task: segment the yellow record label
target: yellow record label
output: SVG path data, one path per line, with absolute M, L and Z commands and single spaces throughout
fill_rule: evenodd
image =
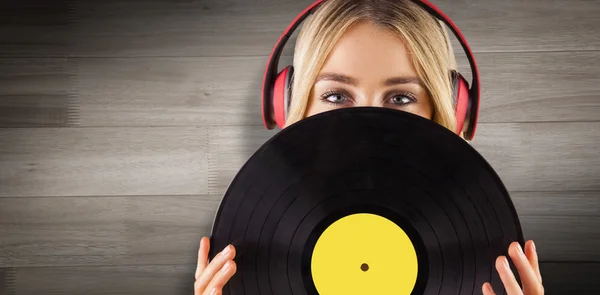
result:
M 323 295 L 378 294 L 411 294 L 417 280 L 418 263 L 415 248 L 406 233 L 395 223 L 381 216 L 368 213 L 360 213 L 346 216 L 332 223 L 321 235 L 318 239 L 312 253 L 311 264 L 312 279 L 319 294 Z

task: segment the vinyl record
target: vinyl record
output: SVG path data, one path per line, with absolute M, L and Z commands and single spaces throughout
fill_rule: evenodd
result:
M 383 108 L 359 107 L 330 111 L 309 117 L 282 130 L 255 152 L 232 181 L 215 216 L 211 238 L 211 259 L 230 242 L 237 248 L 237 272 L 224 289 L 224 294 L 274 295 L 303 294 L 479 294 L 483 282 L 490 281 L 495 290 L 504 290 L 494 266 L 496 257 L 505 254 L 511 241 L 524 242 L 517 214 L 505 188 L 495 171 L 473 147 L 450 131 L 431 121 L 409 113 Z

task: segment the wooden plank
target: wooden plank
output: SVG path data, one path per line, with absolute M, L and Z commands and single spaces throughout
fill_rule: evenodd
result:
M 7 295 L 12 295 L 16 292 L 14 292 L 16 282 L 15 281 L 15 273 L 17 271 L 13 268 L 8 268 L 0 266 L 0 294 Z
M 598 157 L 597 147 L 600 142 L 600 122 L 579 123 L 575 122 L 562 123 L 494 123 L 480 124 L 473 145 L 492 166 L 510 191 L 595 191 L 600 190 L 600 157 Z
M 42 267 L 20 268 L 16 269 L 16 292 L 6 295 L 31 294 L 53 294 L 57 295 L 84 294 L 109 294 L 113 295 L 124 294 L 142 294 L 146 295 L 159 294 L 168 294 L 181 295 L 193 293 L 193 273 L 195 269 L 195 264 L 186 264 L 184 265 L 154 265 L 132 266 L 60 267 Z M 542 262 L 540 266 L 543 277 L 543 282 L 545 289 L 545 294 L 551 295 L 574 294 L 596 294 L 600 292 L 600 283 L 597 279 L 600 274 L 600 263 L 546 263 Z
M 222 195 L 199 195 L 195 196 L 182 196 L 80 197 L 60 197 L 0 198 L 0 232 L 6 233 L 0 241 L 2 267 L 119 265 L 170 264 L 181 264 L 194 261 L 201 235 L 209 235 Z M 526 216 L 520 216 L 525 238 L 535 240 L 541 261 L 600 261 L 600 216 Z
M 600 263 L 546 263 L 542 262 L 540 265 L 540 270 L 543 274 L 543 282 L 545 289 L 545 294 L 551 295 L 568 294 L 596 294 L 600 293 L 600 281 L 596 278 L 600 277 Z
M 599 19 L 591 20 L 594 16 L 600 14 L 600 7 L 597 1 L 576 0 L 567 2 L 547 0 L 524 1 L 514 0 L 503 1 L 485 0 L 481 1 L 461 0 L 437 0 L 432 2 L 446 13 L 459 28 L 475 52 L 573 51 L 586 50 L 596 50 L 600 44 L 600 36 L 593 34 L 600 23 Z M 589 40 L 580 42 L 576 40 L 588 35 L 593 35 Z M 561 21 L 556 21 L 556 17 L 560 17 Z M 455 41 L 455 48 L 459 48 Z
M 65 57 L 72 54 L 74 37 L 71 17 L 75 14 L 74 1 L 66 0 L 50 1 L 38 0 L 0 1 L 0 56 L 23 57 Z
M 570 260 L 587 261 L 600 261 L 600 231 L 597 230 L 600 226 L 600 216 L 519 216 L 525 239 L 530 239 L 535 241 L 537 251 L 539 256 L 542 261 L 566 261 Z
M 582 192 L 568 191 L 563 192 L 511 192 L 510 196 L 519 216 L 600 216 L 600 191 L 586 191 Z
M 191 127 L 180 128 L 162 127 L 160 128 L 32 128 L 0 129 L 0 196 L 74 196 L 97 195 L 139 195 L 202 194 L 208 190 L 207 129 Z
M 0 59 L 0 127 L 67 126 L 171 126 L 194 125 L 249 125 L 262 126 L 260 100 L 262 73 L 266 57 L 210 57 L 206 58 L 134 58 L 32 59 Z M 478 55 L 484 87 L 479 122 L 600 121 L 600 84 L 596 81 L 600 71 L 594 65 L 600 63 L 600 51 L 590 52 L 511 53 L 483 53 Z M 291 56 L 284 56 L 282 62 L 291 63 Z
M 273 0 L 251 1 L 229 0 L 179 1 L 61 1 L 51 4 L 30 0 L 19 4 L 15 1 L 0 7 L 5 12 L 0 19 L 5 19 L 0 27 L 0 55 L 5 56 L 94 56 L 221 56 L 264 55 L 272 49 L 273 44 L 296 15 L 314 1 L 310 0 Z M 461 29 L 473 48 L 477 52 L 595 50 L 600 49 L 600 37 L 595 33 L 600 21 L 596 16 L 600 14 L 600 8 L 596 1 L 576 0 L 567 2 L 550 0 L 524 1 L 515 0 L 497 1 L 438 0 L 434 3 L 445 11 Z M 285 50 L 290 54 L 292 46 Z
M 2 267 L 113 265 L 174 264 L 182 264 L 193 262 L 198 249 L 200 237 L 209 234 L 220 199 L 217 195 L 197 195 L 199 196 L 121 197 L 66 197 L 0 198 L 0 232 L 5 233 L 0 240 L 0 259 Z
M 272 0 L 253 2 L 234 0 L 209 0 L 199 2 L 115 1 L 100 3 L 96 2 L 78 3 L 75 22 L 77 38 L 76 54 L 81 56 L 232 56 L 265 55 L 269 53 L 280 35 L 295 16 L 313 2 L 309 0 L 290 0 L 278 1 Z M 285 51 L 291 52 L 291 46 Z
M 482 93 L 479 117 L 481 122 L 522 122 L 575 121 L 600 121 L 600 85 L 599 81 L 600 69 L 594 65 L 600 64 L 600 51 L 592 52 L 555 52 L 513 53 L 481 53 L 476 55 L 481 77 Z M 470 69 L 464 58 L 459 67 L 460 71 L 470 80 Z
M 63 58 L 40 58 L 12 59 L 2 58 L 0 62 L 0 127 L 62 127 L 77 124 L 77 106 L 73 83 L 75 75 L 74 65 L 70 60 Z
M 151 265 L 131 266 L 57 267 L 40 267 L 18 268 L 16 274 L 16 280 L 13 293 L 9 293 L 5 295 L 46 294 L 59 295 L 76 294 L 133 295 L 131 294 L 158 295 L 171 294 L 176 295 L 193 294 L 193 273 L 196 265 L 186 264 L 184 265 Z
M 153 126 L 186 125 L 262 125 L 260 106 L 261 71 L 267 58 L 255 57 L 230 57 L 228 58 L 154 58 L 82 59 L 78 60 L 78 72 L 79 116 L 81 126 Z

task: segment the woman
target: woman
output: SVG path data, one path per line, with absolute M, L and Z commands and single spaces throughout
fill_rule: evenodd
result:
M 306 19 L 296 42 L 294 58 L 294 77 L 292 83 L 291 102 L 287 116 L 286 126 L 312 115 L 338 108 L 365 106 L 386 107 L 413 113 L 433 121 L 451 130 L 457 130 L 449 71 L 457 67 L 447 34 L 436 19 L 418 5 L 408 0 L 328 0 Z M 524 287 L 519 286 L 505 256 L 496 258 L 495 266 L 509 295 L 524 294 L 544 294 L 534 241 L 527 241 L 524 251 L 516 241 L 509 246 L 508 252 L 518 271 Z M 203 236 L 198 255 L 198 265 L 195 275 L 195 295 L 221 294 L 223 287 L 236 271 L 234 246 L 229 245 L 208 264 L 209 240 Z M 488 282 L 482 285 L 483 295 L 495 294 Z

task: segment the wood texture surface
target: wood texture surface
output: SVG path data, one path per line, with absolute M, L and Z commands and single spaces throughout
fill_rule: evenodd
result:
M 96 266 L 88 267 L 84 266 L 62 267 L 42 267 L 11 269 L 5 270 L 13 277 L 9 284 L 5 286 L 5 292 L 1 295 L 17 295 L 40 294 L 56 295 L 77 294 L 128 295 L 138 294 L 143 295 L 162 295 L 166 294 L 179 295 L 186 295 L 193 294 L 193 273 L 196 265 L 187 264 L 185 265 L 152 265 L 130 266 Z
M 127 197 L 110 197 L 94 196 L 90 197 L 16 198 L 0 198 L 0 232 L 11 233 L 0 238 L 0 259 L 3 267 L 58 266 L 128 265 L 163 264 L 186 264 L 195 261 L 201 236 L 210 234 L 210 228 L 221 197 L 203 195 L 191 196 Z
M 4 18 L 0 31 L 0 50 L 3 56 L 231 56 L 264 55 L 272 49 L 273 44 L 293 18 L 312 2 L 312 0 L 272 0 L 250 1 L 227 0 L 177 1 L 60 1 L 55 4 L 29 0 L 19 5 L 14 3 L 1 6 Z M 597 1 L 584 0 L 560 1 L 545 0 L 529 1 L 512 0 L 506 1 L 487 0 L 475 1 L 438 0 L 434 2 L 459 26 L 476 52 L 594 50 L 600 49 L 600 38 L 596 32 L 600 22 L 596 16 L 600 14 L 600 6 Z M 286 49 L 286 54 L 292 51 L 291 47 Z
M 72 16 L 76 15 L 73 4 L 76 1 L 64 0 L 49 1 L 39 0 L 24 0 L 20 1 L 8 0 L 0 2 L 0 56 L 23 57 L 65 57 L 73 53 L 73 21 Z
M 175 127 L 145 128 L 32 128 L 0 129 L 0 196 L 50 196 L 125 195 L 202 194 L 208 191 L 208 181 L 210 173 L 208 167 L 208 139 L 207 128 L 192 127 L 183 128 Z
M 564 192 L 511 192 L 510 196 L 517 211 L 520 216 L 543 216 L 547 217 L 556 216 L 589 217 L 600 216 L 600 191 L 566 191 Z
M 138 58 L 132 59 L 122 58 L 84 59 L 78 60 L 78 90 L 80 102 L 80 126 L 143 126 L 196 125 L 262 125 L 261 119 L 260 96 L 262 73 L 266 61 L 265 57 L 211 57 L 207 58 Z
M 129 295 L 137 294 L 144 295 L 160 295 L 169 294 L 178 295 L 193 294 L 193 273 L 196 265 L 190 264 L 184 265 L 156 265 L 134 266 L 52 267 L 37 267 L 13 269 L 0 269 L 0 273 L 9 273 L 13 277 L 9 285 L 4 286 L 6 293 L 1 293 L 5 295 L 51 294 L 56 295 L 76 294 Z M 600 263 L 541 263 L 540 267 L 545 276 L 544 283 L 547 295 L 584 294 L 597 294 L 600 290 L 600 282 L 596 279 L 600 274 Z M 0 284 L 0 290 L 4 287 Z
M 472 144 L 486 159 L 498 173 L 509 190 L 514 191 L 581 191 L 600 190 L 600 159 L 597 148 L 600 141 L 600 122 L 570 122 L 568 123 L 539 123 L 481 124 L 478 128 L 477 141 Z
M 73 84 L 74 78 L 74 61 L 64 58 L 34 58 L 20 59 L 0 58 L 0 127 L 63 127 L 77 123 L 77 108 L 75 88 Z
M 485 53 L 477 54 L 477 62 L 481 77 L 482 93 L 480 109 L 480 122 L 550 122 L 573 121 L 600 121 L 600 70 L 596 65 L 600 64 L 600 51 L 586 52 Z M 470 70 L 467 62 L 459 63 L 460 72 L 470 78 Z

